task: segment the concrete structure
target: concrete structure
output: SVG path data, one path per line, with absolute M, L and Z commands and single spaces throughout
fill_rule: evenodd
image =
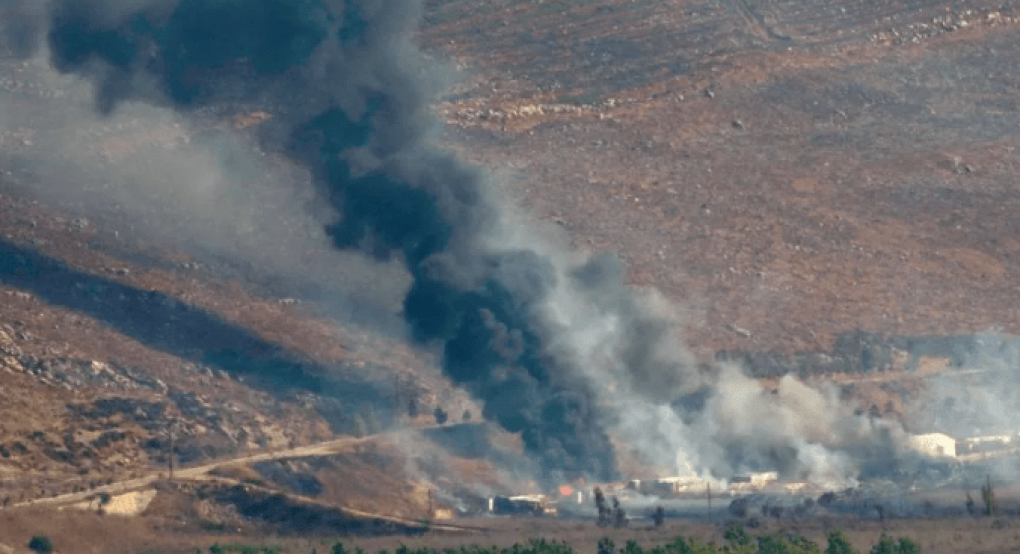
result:
M 970 437 L 965 439 L 961 439 L 958 443 L 958 454 L 969 453 L 976 453 L 993 452 L 1011 448 L 1017 446 L 1017 437 L 1010 435 L 998 435 L 994 436 L 988 436 Z
M 556 515 L 557 511 L 555 507 L 548 506 L 546 496 L 544 495 L 521 495 L 512 497 L 502 496 L 490 497 L 488 505 L 490 512 L 496 514 L 510 515 L 519 514 L 542 515 Z
M 733 477 L 730 481 L 731 484 L 747 484 L 751 488 L 761 488 L 777 481 L 778 479 L 778 472 L 771 472 L 751 473 Z
M 909 447 L 919 452 L 935 457 L 957 457 L 956 443 L 955 439 L 947 435 L 940 433 L 931 433 L 922 435 L 915 435 L 910 438 Z

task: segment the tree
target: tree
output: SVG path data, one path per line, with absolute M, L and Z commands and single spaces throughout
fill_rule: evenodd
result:
M 911 539 L 905 537 L 901 537 L 899 541 L 898 548 L 898 554 L 921 554 L 921 549 L 919 545 Z
M 598 513 L 598 525 L 601 527 L 607 526 L 610 522 L 611 509 L 609 507 L 607 503 L 603 491 L 598 487 L 594 487 L 594 501 L 595 501 Z
M 638 544 L 636 540 L 631 539 L 627 541 L 621 554 L 644 554 L 642 547 Z
M 828 547 L 826 550 L 826 554 L 857 554 L 857 551 L 854 550 L 844 533 L 840 530 L 833 530 L 828 533 Z
M 985 516 L 994 516 L 998 510 L 998 505 L 994 493 L 990 479 L 990 474 L 987 477 L 986 485 L 982 486 L 981 492 L 985 510 Z
M 758 554 L 790 554 L 790 549 L 788 544 L 780 537 L 772 535 L 766 535 L 758 537 Z
M 626 526 L 628 522 L 625 511 L 620 504 L 619 500 L 614 496 L 612 500 L 613 507 L 612 510 L 612 518 L 615 527 L 620 528 Z
M 28 543 L 28 548 L 34 552 L 41 553 L 52 553 L 54 547 L 50 537 L 43 535 L 34 535 Z
M 967 499 L 966 504 L 967 511 L 969 515 L 973 516 L 977 516 L 976 509 L 976 505 L 969 491 L 967 491 L 966 496 Z
M 804 537 L 799 535 L 788 536 L 789 550 L 790 554 L 822 554 L 820 547 L 815 543 Z
M 724 535 L 726 541 L 733 545 L 749 545 L 751 542 L 751 537 L 741 525 L 737 524 L 733 524 L 728 527 Z
M 654 525 L 657 528 L 661 527 L 664 523 L 665 519 L 665 511 L 662 506 L 658 506 L 655 511 L 652 517 Z
M 891 537 L 884 533 L 883 532 L 878 543 L 874 545 L 869 554 L 898 554 L 898 550 L 896 542 Z

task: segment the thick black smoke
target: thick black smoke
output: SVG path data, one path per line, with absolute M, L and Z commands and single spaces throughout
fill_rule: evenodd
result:
M 187 111 L 234 102 L 271 106 L 279 116 L 268 129 L 264 142 L 307 164 L 341 217 L 328 230 L 338 248 L 360 250 L 381 259 L 401 257 L 414 279 L 403 306 L 406 319 L 415 341 L 442 345 L 446 374 L 484 400 L 486 415 L 510 431 L 521 432 L 526 447 L 549 479 L 578 475 L 607 480 L 615 474 L 612 449 L 595 412 L 592 386 L 552 353 L 555 331 L 539 312 L 558 282 L 551 260 L 531 251 L 486 247 L 502 215 L 478 172 L 428 145 L 435 122 L 428 109 L 436 91 L 430 66 L 410 41 L 422 10 L 418 0 L 50 0 L 0 0 L 8 30 L 19 29 L 11 44 L 23 56 L 45 42 L 59 71 L 87 76 L 95 81 L 98 110 L 109 113 L 124 101 L 143 101 Z

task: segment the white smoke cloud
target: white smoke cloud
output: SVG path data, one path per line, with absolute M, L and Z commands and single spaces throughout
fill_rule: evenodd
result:
M 7 149 L 7 164 L 20 168 L 17 178 L 27 193 L 58 204 L 78 215 L 105 221 L 104 229 L 116 229 L 122 241 L 142 239 L 166 252 L 177 248 L 209 266 L 229 265 L 250 272 L 248 276 L 282 285 L 282 294 L 315 293 L 314 300 L 333 305 L 336 313 L 358 311 L 363 320 L 399 330 L 400 299 L 410 280 L 398 262 L 384 263 L 334 248 L 322 228 L 336 215 L 318 199 L 319 195 L 308 172 L 290 160 L 264 152 L 251 135 L 234 124 L 233 113 L 244 115 L 257 107 L 249 106 L 218 114 L 211 112 L 184 113 L 143 103 L 125 102 L 107 116 L 96 112 L 91 82 L 54 71 L 44 49 L 28 61 L 8 63 L 20 87 L 0 107 L 0 137 L 31 137 Z

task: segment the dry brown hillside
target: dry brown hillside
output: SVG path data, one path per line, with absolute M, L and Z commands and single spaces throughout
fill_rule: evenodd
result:
M 419 44 L 460 71 L 458 83 L 434 108 L 448 126 L 442 140 L 463 157 L 489 170 L 495 183 L 539 217 L 563 226 L 578 249 L 615 251 L 629 263 L 631 284 L 661 290 L 684 313 L 688 343 L 702 354 L 730 351 L 788 354 L 839 350 L 870 359 L 869 336 L 960 335 L 994 327 L 1020 334 L 1020 200 L 1015 192 L 1020 143 L 1020 78 L 1016 71 L 1020 21 L 1013 1 L 863 0 L 427 0 Z M 440 376 L 434 353 L 301 298 L 325 299 L 332 289 L 280 284 L 245 264 L 197 258 L 192 251 L 139 232 L 118 206 L 88 211 L 52 192 L 84 183 L 101 188 L 112 167 L 146 161 L 146 154 L 190 145 L 196 128 L 247 130 L 274 121 L 271 107 L 230 106 L 193 113 L 194 128 L 132 121 L 90 123 L 68 139 L 58 107 L 74 105 L 91 114 L 84 85 L 67 85 L 35 62 L 21 62 L 8 53 L 0 57 L 0 369 L 0 500 L 17 503 L 159 471 L 165 466 L 171 426 L 181 464 L 307 444 L 385 427 L 391 417 L 426 425 L 440 406 L 457 422 L 479 407 Z M 384 464 L 369 456 L 262 469 L 283 479 L 316 472 L 333 500 L 353 497 L 366 510 L 376 484 L 388 509 L 417 514 L 393 498 L 420 496 L 420 486 L 400 482 L 398 452 Z M 391 318 L 401 302 L 391 275 L 367 277 L 353 270 L 330 275 L 340 289 L 351 283 Z M 485 456 L 462 455 L 454 468 L 485 483 L 491 476 Z M 892 414 L 903 408 L 880 384 L 860 385 Z M 282 175 L 303 171 L 288 159 L 264 162 Z M 77 158 L 44 148 L 73 142 Z M 173 220 L 155 209 L 144 218 Z M 317 272 L 301 265 L 293 274 Z
M 837 336 L 859 329 L 875 333 L 914 335 L 968 333 L 996 326 L 1015 334 L 1020 328 L 1016 273 L 1020 262 L 1015 193 L 1018 139 L 1017 16 L 1013 3 L 912 1 L 862 2 L 786 1 L 765 3 L 737 1 L 433 1 L 429 2 L 422 43 L 456 61 L 468 78 L 438 109 L 458 131 L 451 138 L 465 156 L 493 169 L 539 214 L 566 227 L 580 248 L 615 250 L 630 263 L 632 283 L 664 290 L 690 317 L 690 343 L 707 351 L 722 349 L 799 351 L 828 350 Z

